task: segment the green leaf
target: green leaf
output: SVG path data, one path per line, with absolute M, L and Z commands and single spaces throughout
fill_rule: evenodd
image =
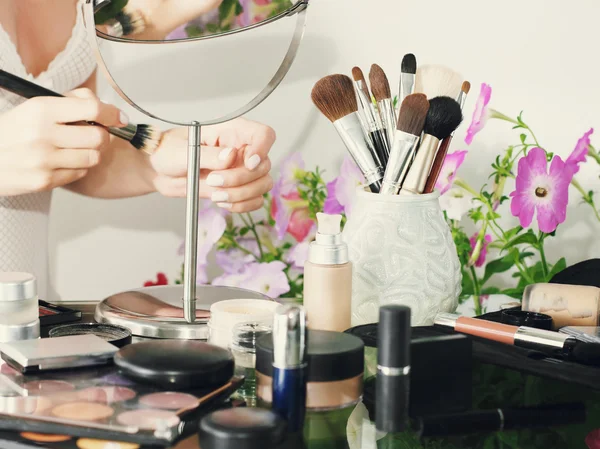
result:
M 508 296 L 513 298 L 521 300 L 522 298 L 524 288 L 511 288 L 503 290 L 500 293 Z
M 517 226 L 505 232 L 505 235 L 508 240 L 509 240 L 522 231 L 523 229 L 521 226 Z
M 514 266 L 515 262 L 516 255 L 514 250 L 505 256 L 501 258 L 492 261 L 486 264 L 484 275 L 482 282 L 484 284 L 490 279 L 493 274 L 505 272 Z
M 463 271 L 462 282 L 462 290 L 461 295 L 463 295 L 469 297 L 473 295 L 474 293 L 474 287 L 473 282 L 471 277 L 467 272 Z
M 503 249 L 506 250 L 511 248 L 517 245 L 525 244 L 536 245 L 538 242 L 537 236 L 530 229 L 527 233 L 519 235 L 510 241 L 505 245 Z
M 499 294 L 501 291 L 501 289 L 497 287 L 486 287 L 481 290 L 481 294 L 484 295 L 488 295 Z
M 251 230 L 247 227 L 242 227 L 239 232 L 240 236 L 244 236 Z
M 567 266 L 566 260 L 563 256 L 563 258 L 559 259 L 553 266 L 549 274 L 548 275 L 547 282 L 551 280 L 555 275 L 564 270 Z
M 527 137 L 527 135 L 525 134 L 520 134 L 520 140 L 522 144 L 525 144 Z

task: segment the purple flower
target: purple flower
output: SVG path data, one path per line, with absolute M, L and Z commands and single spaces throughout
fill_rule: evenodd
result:
M 327 214 L 341 214 L 344 212 L 344 208 L 337 199 L 336 194 L 336 185 L 339 178 L 335 178 L 334 180 L 327 183 L 327 197 L 324 203 L 323 212 Z
M 298 180 L 304 172 L 304 163 L 300 153 L 296 152 L 287 157 L 282 163 L 280 177 L 272 189 L 272 201 L 271 205 L 272 217 L 276 221 L 275 228 L 279 240 L 282 240 L 292 224 L 292 217 L 295 217 L 293 221 L 296 226 L 299 220 L 304 222 L 304 214 L 299 211 L 305 210 L 308 211 L 308 202 L 300 198 L 298 191 Z M 294 236 L 299 241 L 303 240 L 298 236 Z M 309 226 L 306 223 L 302 226 Z
M 292 263 L 294 267 L 299 268 L 304 268 L 305 263 L 308 258 L 310 243 L 308 240 L 297 244 L 297 245 L 292 248 L 288 254 L 288 262 Z
M 589 149 L 590 143 L 590 136 L 594 131 L 593 127 L 584 134 L 578 141 L 575 148 L 572 152 L 568 157 L 566 161 L 566 165 L 569 166 L 574 174 L 579 171 L 579 163 L 585 162 Z
M 211 283 L 211 285 L 218 286 L 225 286 L 243 288 L 244 281 L 248 278 L 249 274 L 245 269 L 242 273 L 224 273 L 220 276 L 216 277 Z
M 257 259 L 253 256 L 259 254 L 258 244 L 255 239 L 246 238 L 237 240 L 238 244 L 252 253 L 250 254 L 238 248 L 233 248 L 226 251 L 217 251 L 216 256 L 216 262 L 226 273 L 233 274 L 242 272 L 246 265 L 255 261 Z
M 477 233 L 470 238 L 470 244 L 472 249 L 470 255 L 470 260 L 474 260 L 474 264 L 476 267 L 480 267 L 484 265 L 486 260 L 487 252 L 487 248 L 492 239 L 491 235 L 487 234 L 484 236 L 484 240 L 480 241 L 478 238 L 479 234 Z
M 587 434 L 587 435 L 585 439 L 585 443 L 589 449 L 600 449 L 600 429 L 596 429 Z
M 364 184 L 365 180 L 360 170 L 351 157 L 346 156 L 343 161 L 340 170 L 340 175 L 336 179 L 335 192 L 336 198 L 340 205 L 344 207 L 345 215 L 350 215 L 357 187 Z
M 188 25 L 187 23 L 176 28 L 170 33 L 167 35 L 166 40 L 168 40 L 185 39 L 189 37 L 187 32 L 186 29 Z
M 465 142 L 468 146 L 471 144 L 475 135 L 484 128 L 486 122 L 489 116 L 488 110 L 488 106 L 491 96 L 492 89 L 488 84 L 482 83 L 479 96 L 476 102 L 475 110 L 474 110 L 471 123 L 466 133 Z
M 454 181 L 458 169 L 464 161 L 467 151 L 455 151 L 455 152 L 447 154 L 444 160 L 440 174 L 435 186 L 435 187 L 440 193 L 442 195 L 450 189 Z
M 520 225 L 525 228 L 531 224 L 535 210 L 537 210 L 537 219 L 540 231 L 547 233 L 553 232 L 559 224 L 565 221 L 568 201 L 568 188 L 573 176 L 572 170 L 559 156 L 555 156 L 552 160 L 549 173 L 547 171 L 547 159 L 546 152 L 542 149 L 537 147 L 530 150 L 528 154 L 520 159 L 518 165 L 518 172 L 516 178 L 516 190 L 511 193 L 511 211 L 513 215 L 519 217 Z
M 212 206 L 212 203 L 208 201 L 203 201 L 200 206 L 198 225 L 197 257 L 199 266 L 207 264 L 207 257 L 214 246 L 222 236 L 226 228 L 226 221 L 221 211 Z M 185 247 L 185 242 L 182 242 L 178 250 L 178 255 L 184 255 Z
M 304 172 L 304 162 L 300 152 L 295 152 L 284 159 L 281 164 L 280 175 L 278 182 L 280 185 L 280 192 L 282 195 L 286 195 L 293 191 L 297 190 L 299 177 L 301 177 Z
M 247 277 L 240 282 L 240 287 L 264 294 L 272 298 L 277 298 L 290 291 L 290 286 L 286 275 L 284 271 L 288 266 L 280 260 L 268 263 L 255 263 L 248 265 L 245 271 Z
M 208 268 L 207 264 L 202 264 L 198 263 L 197 267 L 196 284 L 200 285 L 204 285 L 208 284 Z

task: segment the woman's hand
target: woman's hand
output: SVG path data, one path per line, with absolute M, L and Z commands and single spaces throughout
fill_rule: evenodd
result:
M 0 196 L 9 196 L 47 190 L 66 185 L 84 177 L 89 169 L 100 162 L 100 151 L 109 141 L 108 131 L 98 126 L 68 124 L 81 121 L 92 121 L 109 126 L 121 127 L 127 124 L 128 118 L 118 108 L 102 103 L 89 89 L 77 89 L 64 98 L 40 97 L 31 99 L 0 116 Z
M 271 164 L 268 154 L 275 140 L 275 132 L 269 126 L 241 118 L 226 123 L 203 128 L 201 137 L 203 146 L 201 150 L 200 197 L 211 199 L 219 206 L 234 212 L 246 212 L 258 209 L 264 204 L 263 194 L 267 193 L 273 187 L 273 180 L 269 173 Z M 151 163 L 157 174 L 154 180 L 154 187 L 164 195 L 172 197 L 185 197 L 187 181 L 187 143 L 188 131 L 184 127 L 165 132 L 157 152 L 151 158 Z

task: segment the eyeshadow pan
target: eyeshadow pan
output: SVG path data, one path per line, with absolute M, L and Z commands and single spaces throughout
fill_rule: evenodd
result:
M 102 386 L 100 387 L 91 387 L 77 392 L 77 395 L 80 400 L 99 403 L 108 404 L 130 400 L 137 396 L 133 390 L 125 387 L 111 386 Z
M 176 414 L 170 411 L 153 409 L 146 409 L 142 410 L 136 410 L 124 412 L 117 416 L 117 420 L 121 425 L 137 427 L 146 430 L 155 430 L 163 427 L 163 423 L 167 427 L 173 427 L 180 423 L 180 419 Z
M 138 449 L 140 445 L 133 443 L 119 442 L 100 440 L 81 438 L 75 443 L 79 449 Z
M 67 435 L 63 435 L 45 434 L 30 432 L 23 432 L 20 434 L 22 438 L 40 443 L 56 443 L 63 442 L 67 441 L 71 439 L 71 437 Z
M 6 397 L 0 398 L 0 412 L 5 413 L 31 414 L 40 413 L 48 409 L 52 406 L 52 401 L 48 398 L 44 397 L 26 396 L 19 396 L 17 397 Z
M 114 411 L 112 408 L 102 404 L 87 402 L 73 402 L 71 403 L 63 404 L 56 407 L 51 411 L 54 416 L 64 419 L 79 421 L 95 421 L 107 418 L 113 415 Z
M 68 391 L 72 391 L 76 388 L 72 384 L 64 381 L 52 380 L 44 380 L 40 381 L 33 381 L 25 383 L 24 387 L 28 392 L 29 395 L 46 395 L 61 392 Z
M 142 396 L 139 401 L 143 405 L 153 408 L 172 410 L 178 410 L 182 408 L 192 407 L 198 405 L 198 399 L 194 396 L 186 393 L 170 392 L 159 392 Z

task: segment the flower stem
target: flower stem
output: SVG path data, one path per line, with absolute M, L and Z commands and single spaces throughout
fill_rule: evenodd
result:
M 544 246 L 544 242 L 546 234 L 545 234 L 540 231 L 538 238 L 539 246 L 538 244 L 544 277 L 545 278 L 547 282 L 548 280 L 549 268 L 547 262 L 545 254 Z
M 474 266 L 469 267 L 473 283 L 474 289 L 473 299 L 474 303 L 475 313 L 477 317 L 482 314 L 481 302 L 480 297 L 480 287 L 478 278 Z
M 248 213 L 246 214 L 250 222 L 250 224 L 248 224 L 245 219 L 244 221 L 243 215 L 241 215 L 242 219 L 246 225 L 251 231 L 255 237 L 258 247 L 260 255 L 261 261 L 264 257 L 264 253 L 262 245 L 256 229 L 256 225 L 250 213 Z
M 589 145 L 588 150 L 588 156 L 595 160 L 599 165 L 600 163 L 600 155 L 596 149 L 591 145 Z
M 578 181 L 574 178 L 573 178 L 571 182 L 571 185 L 577 189 L 581 194 L 583 198 L 584 202 L 585 202 L 591 206 L 594 211 L 596 217 L 599 222 L 600 220 L 600 213 L 596 207 L 592 197 L 586 192 Z
M 511 123 L 519 125 L 518 124 L 520 123 L 518 121 L 494 109 L 489 109 L 490 113 L 490 118 L 498 119 L 510 122 Z

